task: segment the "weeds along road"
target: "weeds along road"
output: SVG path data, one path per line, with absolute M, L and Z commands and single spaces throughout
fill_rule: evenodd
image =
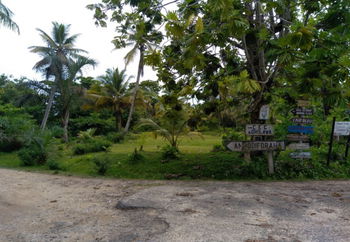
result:
M 193 181 L 189 182 L 92 179 L 42 174 L 0 169 L 0 241 L 252 241 L 350 241 L 350 181 L 283 182 L 211 182 Z

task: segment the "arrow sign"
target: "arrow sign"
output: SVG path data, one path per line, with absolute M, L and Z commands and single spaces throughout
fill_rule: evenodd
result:
M 313 127 L 311 126 L 288 126 L 288 132 L 291 133 L 298 133 L 309 134 L 313 134 L 314 130 L 313 132 Z
M 290 153 L 290 157 L 296 159 L 311 159 L 311 152 L 292 152 L 294 153 Z
M 291 143 L 293 144 L 289 144 L 287 147 L 288 149 L 295 150 L 306 150 L 310 148 L 310 144 L 308 143 Z
M 294 123 L 301 124 L 312 124 L 313 122 L 313 120 L 309 118 L 299 118 L 295 117 L 297 118 L 293 118 L 290 120 Z
M 287 136 L 287 140 L 292 141 L 309 141 L 310 138 L 309 137 L 305 135 L 295 134 L 288 134 Z
M 313 109 L 309 108 L 299 107 L 295 108 L 291 111 L 292 114 L 297 115 L 313 115 Z
M 234 142 L 230 142 L 227 146 L 230 150 L 235 151 L 243 151 L 241 152 L 250 151 L 266 151 L 281 150 L 285 150 L 285 142 L 283 141 L 232 141 Z

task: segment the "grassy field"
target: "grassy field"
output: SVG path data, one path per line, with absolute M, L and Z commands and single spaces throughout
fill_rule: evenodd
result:
M 105 176 L 120 178 L 154 179 L 175 178 L 187 179 L 198 178 L 219 178 L 223 179 L 229 175 L 227 168 L 227 164 L 232 165 L 232 160 L 237 160 L 237 154 L 223 152 L 222 154 L 212 153 L 213 145 L 221 144 L 221 137 L 218 135 L 205 135 L 189 137 L 182 137 L 180 143 L 179 148 L 181 153 L 179 159 L 169 161 L 165 161 L 161 154 L 161 149 L 167 144 L 165 140 L 159 137 L 155 138 L 151 132 L 128 136 L 122 143 L 113 145 L 108 152 L 99 152 L 82 155 L 73 155 L 72 149 L 71 145 L 66 145 L 62 144 L 58 145 L 60 151 L 51 154 L 62 169 L 58 172 L 69 174 L 95 176 L 97 175 L 94 159 L 104 160 L 108 160 L 110 164 Z M 0 167 L 42 171 L 49 170 L 48 166 L 24 167 L 19 166 L 21 163 L 16 153 L 0 153 Z M 143 158 L 139 161 L 135 162 L 131 161 L 130 158 L 135 149 L 140 150 L 142 145 L 143 151 L 139 152 Z
M 167 143 L 161 138 L 155 139 L 152 133 L 144 133 L 135 135 L 130 135 L 122 142 L 111 146 L 107 152 L 99 152 L 80 155 L 74 155 L 72 149 L 75 143 L 52 145 L 48 163 L 41 166 L 21 166 L 21 162 L 16 152 L 10 153 L 0 153 L 0 167 L 46 172 L 85 176 L 99 176 L 97 163 L 107 164 L 105 176 L 113 178 L 150 179 L 213 179 L 217 180 L 272 179 L 319 179 L 350 178 L 350 162 L 333 162 L 330 167 L 325 166 L 325 162 L 317 160 L 291 160 L 286 152 L 282 152 L 275 162 L 276 174 L 272 176 L 267 175 L 267 162 L 265 156 L 255 157 L 253 162 L 249 163 L 244 162 L 241 153 L 225 151 L 217 152 L 212 152 L 213 146 L 221 144 L 221 135 L 209 134 L 192 137 L 182 137 L 179 148 L 181 152 L 178 159 L 165 159 L 162 155 L 162 149 Z M 141 159 L 131 159 L 136 148 Z M 57 165 L 54 167 L 48 165 L 53 161 Z

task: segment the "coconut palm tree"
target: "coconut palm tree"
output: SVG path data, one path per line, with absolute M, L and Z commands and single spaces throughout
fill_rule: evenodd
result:
M 19 28 L 17 24 L 11 19 L 13 15 L 13 12 L 3 4 L 1 0 L 0 1 L 0 25 L 2 25 L 10 29 L 16 31 L 19 35 Z
M 81 57 L 80 53 L 87 53 L 87 51 L 80 49 L 74 47 L 75 42 L 79 35 L 80 34 L 69 35 L 70 25 L 66 25 L 53 22 L 52 35 L 50 37 L 47 33 L 40 29 L 36 29 L 39 31 L 41 37 L 45 44 L 45 46 L 32 46 L 28 48 L 33 52 L 40 55 L 42 59 L 34 65 L 33 69 L 43 73 L 46 79 L 55 78 L 51 85 L 51 88 L 49 98 L 41 125 L 41 129 L 44 130 L 46 126 L 47 121 L 53 102 L 54 97 L 56 92 L 58 83 L 63 80 L 64 72 L 68 70 L 68 65 L 71 61 Z
M 105 75 L 98 77 L 98 80 L 102 83 L 100 84 L 93 85 L 87 93 L 87 97 L 93 101 L 93 105 L 85 105 L 86 108 L 108 108 L 112 110 L 115 117 L 116 123 L 116 128 L 119 132 L 122 128 L 122 118 L 123 110 L 130 106 L 130 93 L 128 89 L 128 84 L 129 80 L 133 78 L 133 76 L 126 76 L 126 70 L 119 71 L 118 67 L 116 69 L 108 69 Z
M 85 57 L 78 57 L 77 59 L 72 61 L 67 65 L 67 69 L 65 73 L 64 77 L 58 84 L 63 107 L 62 108 L 62 124 L 64 133 L 63 138 L 66 143 L 68 142 L 68 127 L 70 112 L 70 108 L 73 100 L 75 96 L 83 95 L 83 89 L 76 85 L 74 85 L 75 81 L 79 74 L 82 74 L 82 68 L 86 66 L 93 66 L 93 67 L 97 64 L 95 60 Z
M 126 66 L 133 61 L 138 53 L 139 55 L 138 70 L 134 89 L 131 101 L 131 104 L 128 117 L 127 122 L 124 129 L 124 133 L 127 133 L 130 127 L 131 122 L 132 118 L 135 108 L 135 104 L 137 96 L 139 90 L 140 80 L 143 75 L 144 71 L 145 53 L 153 50 L 155 45 L 161 41 L 162 37 L 161 33 L 157 31 L 152 28 L 149 28 L 144 21 L 138 21 L 136 25 L 130 30 L 127 41 L 126 46 L 133 46 L 131 50 L 127 54 L 124 58 Z

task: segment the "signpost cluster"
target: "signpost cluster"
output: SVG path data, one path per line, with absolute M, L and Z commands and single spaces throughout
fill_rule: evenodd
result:
M 294 150 L 294 152 L 290 153 L 290 157 L 296 159 L 311 159 L 311 152 L 307 151 L 310 149 L 309 136 L 307 135 L 313 134 L 314 130 L 313 131 L 313 126 L 309 126 L 314 122 L 309 116 L 313 115 L 313 109 L 309 108 L 310 104 L 307 100 L 298 100 L 298 107 L 291 110 L 291 113 L 295 115 L 291 120 L 295 125 L 288 126 L 288 131 L 287 140 L 290 142 L 286 149 Z
M 274 135 L 274 129 L 273 125 L 269 124 L 246 124 L 245 131 L 246 135 L 251 136 L 251 141 L 234 141 L 230 142 L 227 146 L 230 150 L 235 151 L 247 153 L 254 151 L 263 151 L 267 152 L 268 159 L 269 173 L 272 174 L 274 173 L 273 155 L 273 151 L 280 150 L 285 150 L 285 141 L 279 141 L 267 140 Z M 269 106 L 265 105 L 261 107 L 260 112 L 259 119 L 266 122 L 269 116 Z

